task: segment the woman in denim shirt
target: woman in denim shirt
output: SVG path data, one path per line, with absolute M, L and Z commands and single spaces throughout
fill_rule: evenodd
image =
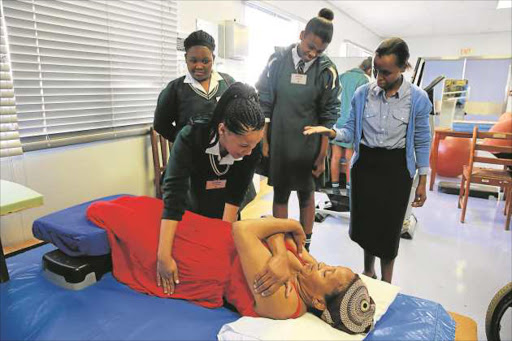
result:
M 407 44 L 401 38 L 391 38 L 382 42 L 376 50 L 374 58 L 374 73 L 377 81 L 360 87 L 354 95 L 349 119 L 342 128 L 304 127 L 304 134 L 308 135 L 321 133 L 344 143 L 353 143 L 354 155 L 351 161 L 351 204 L 350 237 L 364 249 L 364 274 L 376 278 L 375 267 L 375 257 L 380 257 L 382 280 L 391 283 L 394 263 L 399 247 L 400 233 L 408 204 L 408 199 L 414 177 L 417 171 L 419 175 L 419 184 L 416 190 L 413 207 L 422 207 L 426 199 L 426 176 L 428 172 L 430 139 L 429 116 L 432 106 L 425 92 L 403 78 L 403 74 L 410 65 L 408 61 L 410 55 Z

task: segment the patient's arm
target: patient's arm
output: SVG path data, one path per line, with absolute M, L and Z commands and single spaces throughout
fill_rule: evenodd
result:
M 248 284 L 252 289 L 255 276 L 259 272 L 264 269 L 271 256 L 271 252 L 260 242 L 264 239 L 276 233 L 292 233 L 300 240 L 304 234 L 301 225 L 296 221 L 289 219 L 279 219 L 272 218 L 268 219 L 238 221 L 233 224 L 233 234 L 235 243 L 242 266 Z M 278 319 L 285 319 L 291 317 L 295 312 L 299 303 L 297 295 L 291 295 L 285 298 L 285 289 L 282 285 L 274 295 L 268 296 L 254 295 L 255 299 L 255 310 L 260 316 Z
M 278 233 L 267 238 L 266 241 L 272 255 L 270 259 L 267 263 L 264 269 L 255 276 L 254 285 L 254 293 L 264 296 L 269 296 L 273 294 L 283 285 L 285 286 L 285 296 L 288 297 L 292 288 L 289 282 L 292 274 L 290 267 L 287 249 L 286 250 L 284 239 L 284 233 Z
M 302 250 L 301 257 L 306 263 L 315 264 L 319 263 L 318 262 L 304 247 Z M 289 245 L 291 245 L 292 249 L 297 250 L 297 244 L 295 240 L 292 236 L 287 234 L 284 238 L 285 238 L 285 242 Z
M 297 251 L 297 244 L 291 235 L 287 234 L 285 238 L 285 233 L 278 233 L 267 238 L 267 243 L 271 252 L 272 256 L 263 270 L 256 274 L 254 282 L 254 293 L 264 296 L 268 296 L 274 294 L 283 284 L 285 287 L 285 296 L 289 295 L 291 291 L 291 288 L 289 280 L 292 274 L 292 271 L 283 271 L 283 262 L 289 262 L 290 256 L 296 260 L 295 256 L 291 254 L 289 255 L 285 246 L 285 241 L 295 251 Z M 305 250 L 303 250 L 301 258 L 306 262 L 312 264 L 317 264 L 318 262 Z M 290 266 L 292 269 L 297 262 L 292 262 Z

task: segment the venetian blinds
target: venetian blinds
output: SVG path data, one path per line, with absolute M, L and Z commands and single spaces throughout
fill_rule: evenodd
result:
M 14 97 L 13 84 L 11 74 L 7 40 L 5 33 L 6 30 L 3 13 L 0 8 L 0 29 L 2 33 L 0 36 L 1 41 L 0 44 L 0 114 L 0 157 L 10 156 L 22 154 L 22 150 L 18 130 L 18 126 L 16 116 L 16 110 Z
M 176 43 L 177 35 L 177 2 L 169 0 L 87 0 L 11 0 L 3 2 L 12 63 L 12 71 L 21 141 L 25 151 L 130 135 L 145 133 L 152 121 L 158 95 L 163 85 L 176 77 L 177 59 Z

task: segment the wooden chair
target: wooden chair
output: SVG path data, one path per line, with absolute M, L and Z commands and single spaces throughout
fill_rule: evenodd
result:
M 512 153 L 512 146 L 493 146 L 484 144 L 478 139 L 492 139 L 512 141 L 512 133 L 478 132 L 478 128 L 476 125 L 473 131 L 470 154 L 468 164 L 463 167 L 463 171 L 459 194 L 458 207 L 462 209 L 460 221 L 464 223 L 471 183 L 476 183 L 495 186 L 499 186 L 503 190 L 506 197 L 504 213 L 506 216 L 505 230 L 509 230 L 512 210 L 512 176 L 510 170 L 506 166 L 512 166 L 512 159 L 507 159 L 496 157 L 486 157 L 478 155 L 478 151 L 485 151 L 493 153 Z M 503 169 L 477 167 L 473 166 L 475 162 L 499 165 L 504 165 Z
M 163 172 L 165 171 L 167 164 L 170 150 L 171 146 L 171 142 L 166 139 L 155 131 L 152 126 L 150 129 L 150 137 L 152 149 L 153 162 L 154 168 L 154 173 L 155 195 L 158 198 L 162 198 L 163 193 L 162 192 L 161 183 Z

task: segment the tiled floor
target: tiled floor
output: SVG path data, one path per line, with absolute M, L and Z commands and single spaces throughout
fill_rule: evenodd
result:
M 412 210 L 418 219 L 419 223 L 413 240 L 402 240 L 398 257 L 395 264 L 393 283 L 399 286 L 404 293 L 439 302 L 448 310 L 471 317 L 478 323 L 478 340 L 485 340 L 485 315 L 490 301 L 499 289 L 512 280 L 512 255 L 511 248 L 512 240 L 511 231 L 504 231 L 505 219 L 503 212 L 503 202 L 470 197 L 465 224 L 459 223 L 460 211 L 457 207 L 457 196 L 438 192 L 436 188 L 429 193 L 425 207 Z M 363 268 L 363 253 L 359 246 L 350 240 L 348 233 L 348 219 L 328 217 L 323 223 L 315 223 L 311 252 L 317 259 L 327 263 L 347 266 L 359 273 Z M 512 314 L 509 309 L 504 318 L 502 340 L 512 340 Z M 264 213 L 271 213 L 272 192 L 260 197 L 259 204 Z M 299 218 L 297 198 L 292 195 L 290 202 L 290 218 Z M 317 194 L 317 200 L 324 200 L 323 194 Z

